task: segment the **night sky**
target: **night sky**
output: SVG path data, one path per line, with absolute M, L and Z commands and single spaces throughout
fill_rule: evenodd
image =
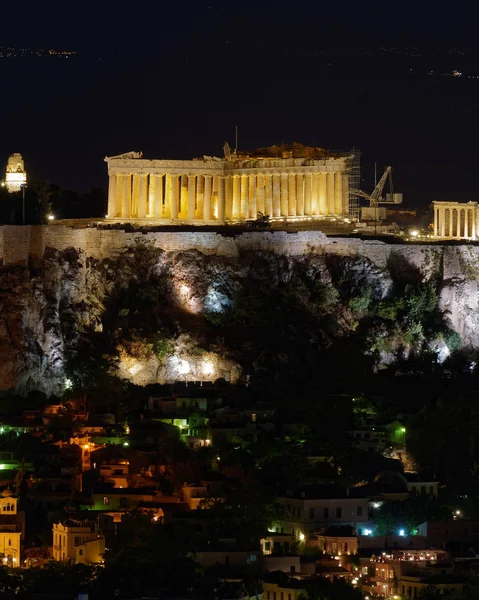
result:
M 363 155 L 363 188 L 370 189 L 373 183 L 373 166 L 394 165 L 395 189 L 404 193 L 407 206 L 427 206 L 433 199 L 478 200 L 476 175 L 479 85 L 474 16 L 458 3 L 444 11 L 410 2 L 394 3 L 385 8 L 384 3 L 255 2 L 198 2 L 173 3 L 45 3 L 30 8 L 2 7 L 0 46 L 70 49 L 79 53 L 70 59 L 37 57 L 0 59 L 2 134 L 0 138 L 0 162 L 13 152 L 22 151 L 30 177 L 48 179 L 60 185 L 83 191 L 107 184 L 105 156 L 138 149 L 150 158 L 189 158 L 206 154 L 220 155 L 224 140 L 234 143 L 234 126 L 238 124 L 241 149 L 293 141 L 339 150 L 360 147 Z M 456 68 L 465 74 L 460 78 L 445 75 Z M 394 53 L 380 49 L 395 47 Z

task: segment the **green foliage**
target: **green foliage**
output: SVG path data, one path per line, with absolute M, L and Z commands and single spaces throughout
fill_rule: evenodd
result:
M 311 300 L 316 306 L 323 307 L 331 306 L 337 304 L 339 297 L 339 293 L 332 285 L 327 285 L 320 281 L 314 281 L 311 286 Z
M 387 332 L 381 332 L 369 337 L 367 341 L 367 344 L 370 352 L 390 352 L 392 348 L 392 341 Z
M 118 312 L 118 316 L 121 317 L 126 317 L 128 316 L 130 311 L 129 308 L 121 308 Z
M 257 212 L 257 218 L 253 221 L 249 221 L 248 223 L 248 227 L 257 229 L 268 228 L 271 226 L 270 215 L 267 215 L 261 212 Z
M 323 308 L 337 304 L 339 297 L 339 293 L 332 284 L 326 284 L 319 279 L 312 279 L 302 276 L 295 276 L 291 282 L 291 287 L 297 298 L 306 303 L 311 303 L 316 308 Z
M 40 222 L 43 223 L 48 223 L 48 215 L 51 211 L 52 208 L 51 199 L 53 191 L 51 182 L 47 181 L 38 181 L 31 185 L 38 205 Z
M 105 567 L 99 571 L 98 578 L 94 586 L 95 597 L 104 598 L 117 597 L 133 597 L 150 596 L 161 587 L 170 586 L 174 589 L 181 588 L 195 577 L 196 565 L 188 555 L 194 551 L 192 537 L 181 524 L 159 524 L 152 522 L 151 515 L 134 512 L 123 516 L 118 532 L 105 556 Z M 113 594 L 114 589 L 119 591 Z
M 404 341 L 409 345 L 414 345 L 418 344 L 424 340 L 424 333 L 422 324 L 418 322 L 412 321 L 407 326 L 404 333 Z
M 348 304 L 351 309 L 356 312 L 367 312 L 373 300 L 373 291 L 371 287 L 366 287 L 360 294 L 350 299 Z
M 151 344 L 153 351 L 158 358 L 158 359 L 162 360 L 166 357 L 174 352 L 174 347 L 169 340 L 159 335 L 154 338 Z
M 275 502 L 274 495 L 269 493 L 259 482 L 221 481 L 211 486 L 208 493 L 208 498 L 201 502 L 202 508 L 209 510 L 211 515 L 220 522 L 231 522 L 236 532 L 240 543 L 257 544 L 258 539 L 264 534 L 274 521 L 280 517 L 280 511 Z
M 429 282 L 414 285 L 408 284 L 405 288 L 403 297 L 400 302 L 405 312 L 408 319 L 412 321 L 420 321 L 429 313 L 433 312 L 436 308 L 438 304 L 438 296 L 434 286 Z
M 395 322 L 397 321 L 398 311 L 398 306 L 393 302 L 384 301 L 379 303 L 376 309 L 377 316 L 385 320 L 389 320 Z
M 373 520 L 375 527 L 375 535 L 397 535 L 399 530 L 403 529 L 410 534 L 416 529 L 418 525 L 427 520 L 445 520 L 450 519 L 451 514 L 449 509 L 446 504 L 437 498 L 425 494 L 409 497 L 403 501 L 386 501 L 381 508 L 374 511 Z
M 158 291 L 156 287 L 152 285 L 143 285 L 137 290 L 136 295 L 136 301 L 144 308 L 151 307 L 156 305 L 158 301 Z
M 208 311 L 204 313 L 204 318 L 212 324 L 212 325 L 220 327 L 224 325 L 229 322 L 230 318 L 229 313 L 225 311 L 223 312 L 218 312 Z
M 446 331 L 442 332 L 442 336 L 444 341 L 450 352 L 454 352 L 461 349 L 462 343 L 461 336 L 456 332 L 448 328 Z

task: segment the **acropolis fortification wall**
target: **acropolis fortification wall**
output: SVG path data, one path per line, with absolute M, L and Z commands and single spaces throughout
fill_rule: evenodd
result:
M 381 241 L 342 237 L 328 237 L 319 231 L 303 231 L 291 233 L 280 231 L 257 232 L 253 231 L 230 236 L 215 232 L 195 231 L 141 231 L 130 232 L 120 229 L 104 229 L 93 227 L 80 228 L 57 224 L 41 226 L 0 226 L 0 259 L 4 266 L 26 265 L 29 257 L 41 258 L 48 247 L 61 251 L 69 247 L 81 250 L 86 256 L 101 259 L 115 257 L 121 252 L 140 243 L 149 245 L 168 251 L 196 250 L 205 254 L 235 257 L 246 251 L 269 251 L 281 255 L 298 256 L 311 253 L 320 254 L 333 254 L 343 256 L 361 256 L 368 259 L 381 268 L 386 268 L 392 258 L 399 257 L 403 262 L 424 272 L 438 271 L 440 266 L 443 279 L 471 277 L 471 268 L 475 269 L 479 262 L 479 246 L 465 245 L 452 246 L 436 244 L 389 244 Z

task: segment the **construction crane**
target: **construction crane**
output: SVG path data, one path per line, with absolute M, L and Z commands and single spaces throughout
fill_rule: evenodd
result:
M 371 194 L 358 189 L 350 189 L 350 193 L 352 194 L 369 200 L 369 210 L 365 209 L 362 209 L 362 218 L 367 217 L 377 219 L 377 208 L 379 204 L 397 205 L 402 203 L 402 194 L 394 193 L 393 189 L 392 174 L 392 167 L 388 166 Z M 387 180 L 389 180 L 389 191 L 384 198 L 383 193 Z M 374 210 L 374 216 L 372 209 Z

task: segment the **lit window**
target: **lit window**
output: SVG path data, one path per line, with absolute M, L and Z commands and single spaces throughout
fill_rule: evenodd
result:
M 107 496 L 103 497 L 103 505 L 109 505 L 109 498 L 110 497 Z

